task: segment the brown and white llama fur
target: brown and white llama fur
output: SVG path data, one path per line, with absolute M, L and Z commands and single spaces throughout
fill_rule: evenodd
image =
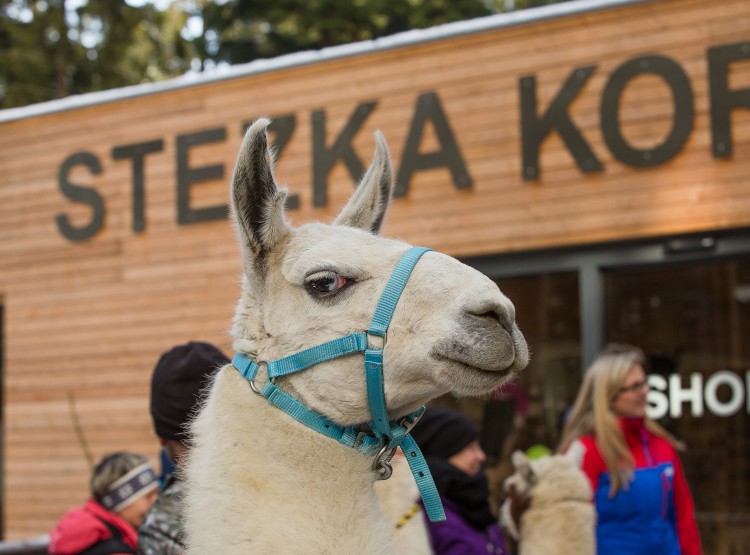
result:
M 192 425 L 192 447 L 186 466 L 185 528 L 191 555 L 218 554 L 222 555 L 294 553 L 365 555 L 395 553 L 390 523 L 385 519 L 374 490 L 373 458 L 304 426 L 251 390 L 250 384 L 229 364 L 217 373 L 203 407 Z M 410 246 L 404 242 L 377 236 L 390 201 L 393 182 L 391 161 L 384 138 L 377 132 L 374 159 L 352 197 L 332 225 L 313 223 L 292 229 L 284 217 L 285 190 L 277 187 L 267 139 L 268 120 L 260 119 L 250 127 L 243 141 L 232 180 L 231 206 L 241 248 L 244 272 L 242 290 L 232 329 L 234 349 L 260 361 L 275 360 L 350 333 L 366 330 L 385 283 L 398 261 Z M 461 395 L 483 395 L 493 390 L 528 363 L 528 348 L 515 323 L 514 306 L 488 277 L 444 254 L 428 251 L 416 265 L 392 317 L 384 349 L 384 389 L 388 415 L 392 420 L 414 411 L 430 399 L 451 391 Z M 327 361 L 277 380 L 277 385 L 311 409 L 343 426 L 363 424 L 372 419 L 367 400 L 363 356 L 359 353 Z M 256 381 L 261 387 L 267 378 L 263 365 Z
M 506 492 L 515 487 L 517 497 L 530 499 L 530 505 L 522 514 L 517 524 L 510 515 L 510 496 L 501 507 L 501 525 L 518 542 L 518 555 L 596 555 L 596 541 L 595 536 L 596 516 L 590 483 L 580 468 L 580 459 L 583 455 L 579 450 L 571 449 L 564 455 L 553 455 L 531 460 L 520 450 L 512 454 L 512 461 L 515 472 L 503 482 Z

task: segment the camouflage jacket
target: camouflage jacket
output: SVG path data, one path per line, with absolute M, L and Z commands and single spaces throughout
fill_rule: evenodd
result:
M 173 477 L 169 477 L 157 499 L 146 514 L 143 523 L 139 529 L 139 535 L 138 539 L 140 555 L 184 555 L 185 547 L 183 538 L 181 508 L 183 491 L 183 485 Z

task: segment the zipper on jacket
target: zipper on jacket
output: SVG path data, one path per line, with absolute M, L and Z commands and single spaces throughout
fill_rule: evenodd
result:
M 674 467 L 668 464 L 661 473 L 662 487 L 662 519 L 667 520 L 667 512 L 671 496 L 674 471 Z

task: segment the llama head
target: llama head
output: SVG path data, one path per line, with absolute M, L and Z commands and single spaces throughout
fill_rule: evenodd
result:
M 232 179 L 231 204 L 243 257 L 243 290 L 233 323 L 234 349 L 248 354 L 258 361 L 274 360 L 342 336 L 367 330 L 379 298 L 394 267 L 411 245 L 377 236 L 389 204 L 393 182 L 391 163 L 385 139 L 377 132 L 374 159 L 352 197 L 331 226 L 313 222 L 293 229 L 284 218 L 285 190 L 276 186 L 273 158 L 267 144 L 268 120 L 260 119 L 247 130 Z M 428 251 L 418 262 L 393 313 L 384 348 L 384 389 L 389 418 L 393 419 L 413 411 L 433 397 L 452 391 L 460 395 L 482 395 L 500 386 L 513 372 L 523 369 L 528 363 L 528 348 L 515 323 L 514 306 L 488 277 L 448 256 Z M 343 426 L 370 421 L 362 354 L 354 354 L 325 362 L 279 380 L 278 385 L 312 409 Z
M 590 485 L 585 475 L 580 469 L 583 453 L 577 447 L 564 454 L 545 456 L 531 460 L 521 451 L 513 452 L 511 459 L 515 473 L 504 481 L 504 487 L 507 492 L 512 485 L 519 495 L 530 495 L 533 504 L 540 505 L 563 501 L 579 500 L 586 502 L 590 499 L 592 494 Z

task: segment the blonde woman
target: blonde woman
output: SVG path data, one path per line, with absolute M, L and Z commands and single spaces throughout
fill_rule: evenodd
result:
M 565 426 L 559 450 L 566 453 L 574 443 L 585 452 L 581 467 L 591 482 L 597 514 L 597 553 L 609 555 L 657 554 L 662 555 L 701 555 L 700 539 L 694 516 L 693 501 L 676 451 L 684 449 L 683 445 L 656 423 L 646 417 L 646 397 L 648 390 L 645 371 L 645 356 L 640 349 L 627 345 L 609 345 L 595 360 L 587 371 L 572 411 Z

